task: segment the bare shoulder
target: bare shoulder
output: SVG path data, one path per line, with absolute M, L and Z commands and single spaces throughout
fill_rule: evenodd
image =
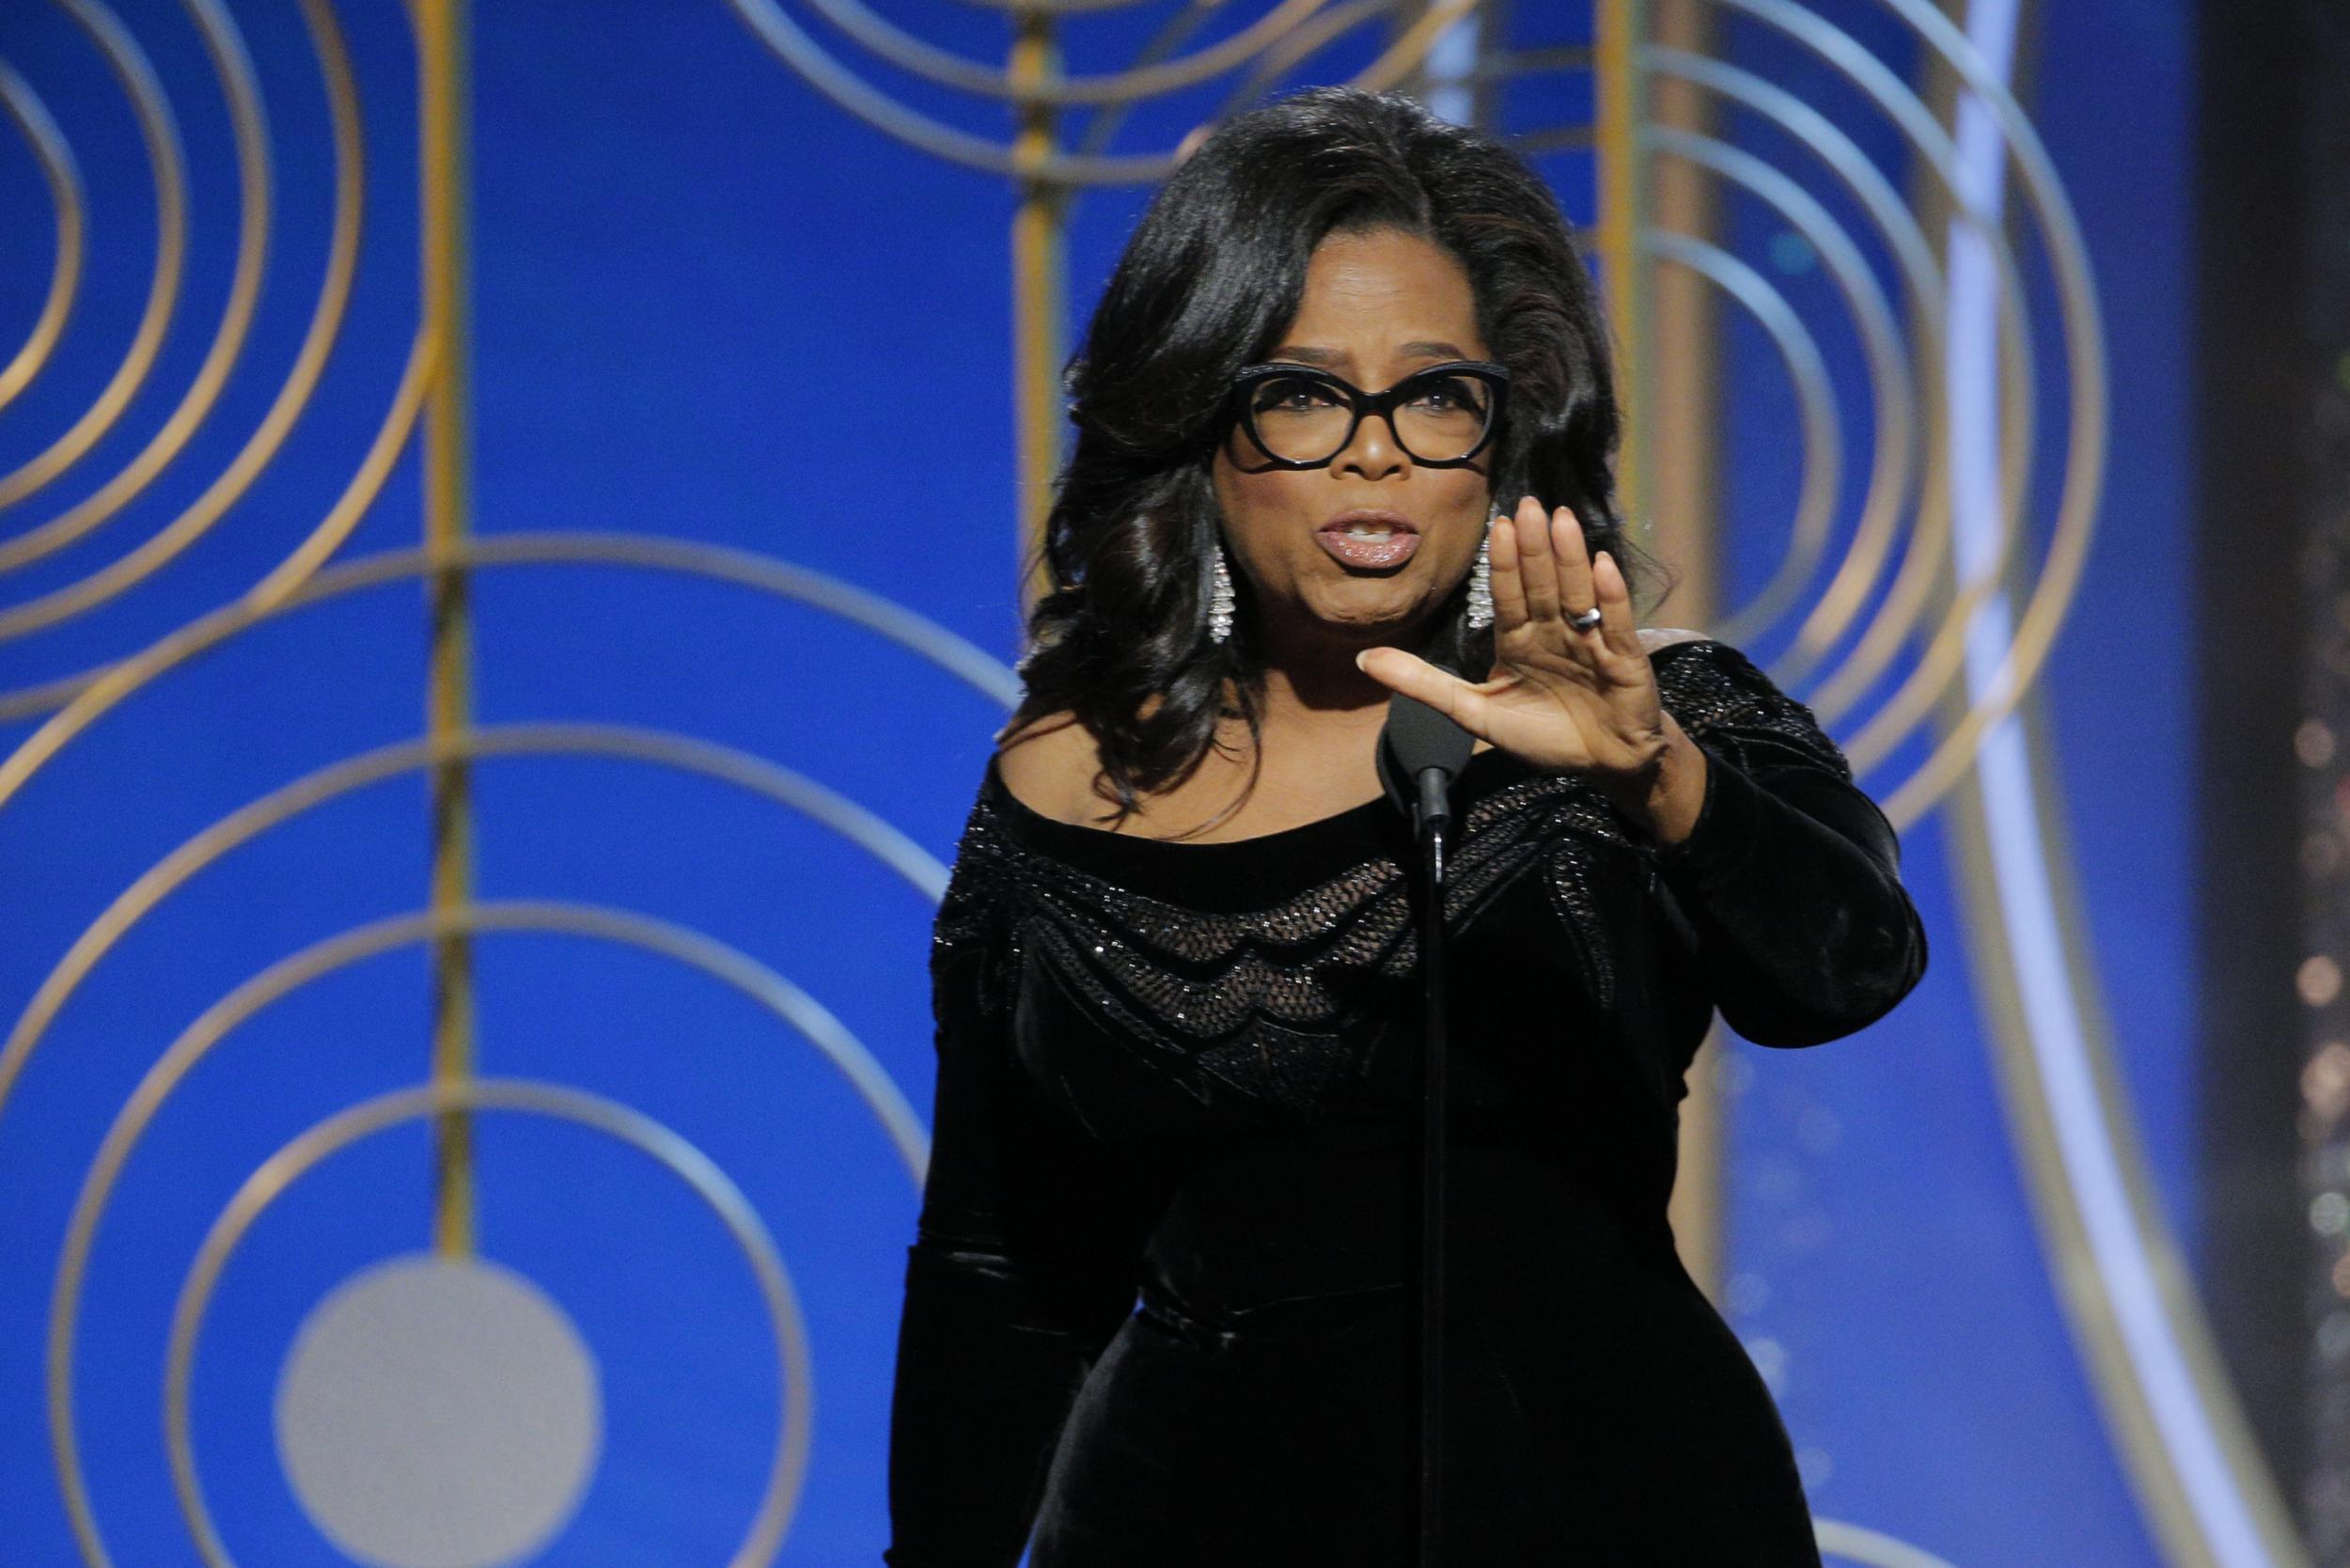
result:
M 1006 788 L 1022 803 L 1039 813 L 1064 822 L 1077 822 L 1086 814 L 1099 765 L 1099 749 L 1089 730 L 1068 711 L 1037 716 L 998 736 L 996 758 L 998 772 Z
M 1700 631 L 1683 628 L 1659 628 L 1642 627 L 1637 630 L 1643 651 L 1652 654 L 1663 647 L 1684 642 L 1704 640 L 1708 635 Z

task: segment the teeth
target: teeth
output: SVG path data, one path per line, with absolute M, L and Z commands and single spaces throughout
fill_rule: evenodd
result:
M 1379 528 L 1365 525 L 1356 525 L 1349 527 L 1346 531 L 1347 537 L 1365 540 L 1391 538 L 1393 534 L 1392 528 Z

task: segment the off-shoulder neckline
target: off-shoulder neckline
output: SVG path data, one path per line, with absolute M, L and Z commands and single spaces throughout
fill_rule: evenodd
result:
M 1018 798 L 1003 781 L 995 755 L 989 757 L 984 779 L 992 796 L 1027 829 L 1045 837 L 1058 837 L 1070 843 L 1106 842 L 1140 845 L 1184 854 L 1251 849 L 1260 851 L 1394 808 L 1384 793 L 1308 822 L 1239 839 L 1210 840 L 1158 838 L 1065 822 L 1041 812 Z M 1486 759 L 1509 755 L 1496 746 L 1473 753 L 1464 767 L 1464 780 L 1490 766 Z
M 1236 839 L 1197 840 L 1155 838 L 1065 822 L 1039 811 L 1018 798 L 1002 780 L 995 754 L 990 753 L 983 776 L 983 791 L 1004 808 L 1024 834 L 1081 849 L 1097 844 L 1143 846 L 1142 855 L 1167 854 L 1198 861 L 1214 857 L 1214 852 L 1260 851 L 1290 845 L 1341 827 L 1374 820 L 1394 809 L 1384 793 L 1327 815 L 1285 828 Z M 1488 759 L 1506 757 L 1517 771 L 1528 766 L 1498 746 L 1473 753 L 1465 765 L 1464 781 L 1495 766 Z M 1700 635 L 1680 638 L 1649 650 L 1652 662 L 1675 663 L 1678 650 L 1716 644 L 1716 639 Z

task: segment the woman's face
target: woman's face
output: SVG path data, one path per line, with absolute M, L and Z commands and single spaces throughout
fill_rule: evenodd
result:
M 1469 572 L 1491 509 L 1485 454 L 1465 468 L 1419 466 L 1400 447 L 1386 420 L 1367 416 L 1326 468 L 1271 469 L 1237 424 L 1214 460 L 1214 483 L 1234 564 L 1250 581 L 1269 651 L 1276 656 L 1317 642 L 1344 648 L 1414 641 L 1433 611 Z M 1311 254 L 1299 312 L 1267 359 L 1324 368 L 1367 392 L 1382 391 L 1418 368 L 1448 360 L 1492 358 L 1478 331 L 1474 295 L 1466 272 L 1450 252 L 1419 236 L 1383 229 L 1330 235 Z M 1390 533 L 1400 541 L 1367 550 L 1364 538 Z M 1363 565 L 1362 557 L 1398 554 L 1401 560 Z

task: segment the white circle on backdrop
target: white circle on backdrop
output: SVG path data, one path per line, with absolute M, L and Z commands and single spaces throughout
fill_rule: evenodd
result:
M 412 1253 L 368 1266 L 337 1285 L 305 1318 L 279 1375 L 274 1410 L 279 1456 L 293 1491 L 313 1523 L 347 1556 L 378 1568 L 497 1568 L 543 1548 L 576 1510 L 596 1465 L 602 1432 L 601 1394 L 594 1360 L 570 1318 L 544 1292 L 518 1273 L 482 1259 Z

